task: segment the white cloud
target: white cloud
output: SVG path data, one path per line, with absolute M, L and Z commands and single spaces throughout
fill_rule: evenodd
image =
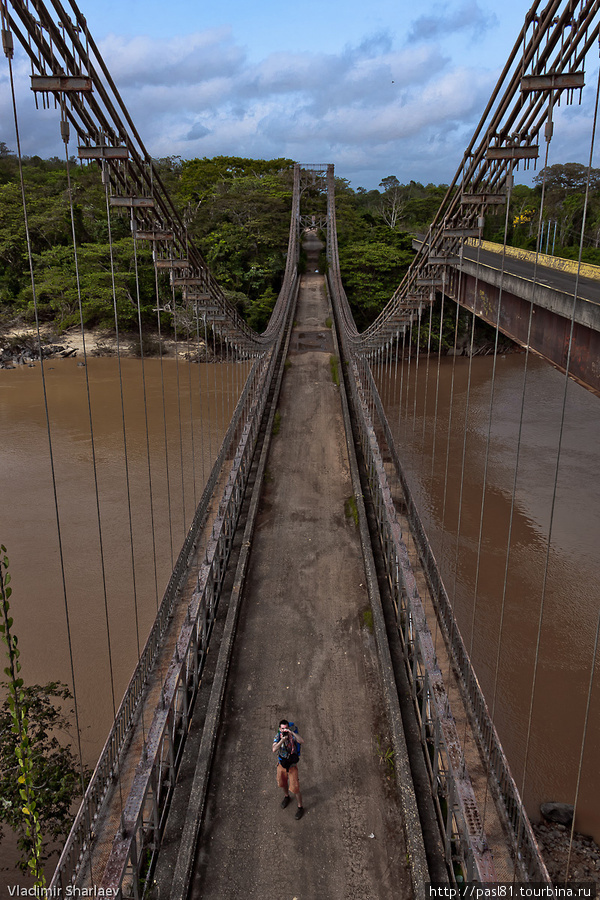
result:
M 100 49 L 116 84 L 121 88 L 136 86 L 161 85 L 165 83 L 172 85 L 195 83 L 205 79 L 212 79 L 230 76 L 239 71 L 244 59 L 244 51 L 233 44 L 231 28 L 224 27 L 172 38 L 164 41 L 141 36 L 128 40 L 121 36 L 111 34 L 101 42 Z
M 487 13 L 480 7 L 476 0 L 466 0 L 461 6 L 453 8 L 447 4 L 435 6 L 432 13 L 418 17 L 412 24 L 408 37 L 409 42 L 417 40 L 435 40 L 441 38 L 446 38 L 451 34 L 463 32 L 479 37 L 495 25 L 498 21 L 495 15 Z
M 257 62 L 250 62 L 244 48 L 234 40 L 228 26 L 168 39 L 109 35 L 101 43 L 101 52 L 146 147 L 153 156 L 211 156 L 216 154 L 290 158 L 305 161 L 334 162 L 339 174 L 350 179 L 355 186 L 376 187 L 384 175 L 395 174 L 403 181 L 446 182 L 454 175 L 497 75 L 496 70 L 464 62 L 471 57 L 453 59 L 449 45 L 432 40 L 433 32 L 422 17 L 415 21 L 412 32 L 428 38 L 399 45 L 385 29 L 334 52 L 271 52 Z M 63 155 L 56 111 L 38 112 L 33 108 L 26 61 L 22 55 L 15 61 L 24 152 L 29 155 Z M 436 19 L 441 31 L 490 28 L 490 17 L 472 0 L 459 8 L 445 8 Z M 0 90 L 0 139 L 14 148 L 14 139 L 5 129 L 10 117 L 9 90 Z M 575 133 L 583 135 L 591 114 L 584 105 L 578 115 Z M 0 67 L 0 89 L 7 78 Z

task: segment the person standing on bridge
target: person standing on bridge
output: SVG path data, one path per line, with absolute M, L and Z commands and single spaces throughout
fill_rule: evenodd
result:
M 293 724 L 284 719 L 279 722 L 279 730 L 273 739 L 272 753 L 278 752 L 277 777 L 277 785 L 284 790 L 285 795 L 281 803 L 282 809 L 286 808 L 290 801 L 290 792 L 295 794 L 298 806 L 295 816 L 296 819 L 301 819 L 304 812 L 300 790 L 298 774 L 298 764 L 301 747 L 304 741 L 294 728 Z

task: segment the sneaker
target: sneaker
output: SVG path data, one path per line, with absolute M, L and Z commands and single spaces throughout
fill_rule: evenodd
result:
M 302 807 L 298 807 L 298 808 L 295 815 L 295 819 L 300 820 L 302 817 L 304 813 L 304 808 Z
M 289 796 L 285 796 L 281 802 L 281 806 L 283 810 L 284 809 L 289 805 L 291 799 Z

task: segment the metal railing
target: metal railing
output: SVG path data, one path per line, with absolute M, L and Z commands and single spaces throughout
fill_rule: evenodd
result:
M 348 379 L 366 460 L 389 581 L 396 606 L 398 629 L 403 646 L 434 796 L 442 829 L 450 875 L 454 878 L 457 861 L 463 875 L 490 880 L 483 833 L 472 789 L 462 781 L 465 764 L 451 716 L 448 698 L 442 681 L 414 576 L 400 529 L 382 458 L 373 414 L 377 416 L 377 426 L 394 463 L 403 491 L 411 532 L 452 659 L 458 673 L 461 686 L 490 775 L 497 808 L 511 842 L 519 878 L 549 883 L 550 879 L 532 830 L 459 630 L 432 551 L 405 478 L 387 419 L 366 356 L 355 340 L 356 330 L 351 311 L 342 285 L 337 244 L 333 169 L 329 168 L 327 181 L 328 203 L 328 281 L 339 325 L 342 345 L 348 364 Z
M 122 815 L 122 828 L 115 838 L 102 880 L 102 887 L 107 895 L 138 898 L 143 894 L 142 878 L 159 846 L 160 838 L 187 732 L 189 721 L 202 673 L 245 488 L 275 360 L 276 353 L 272 350 L 268 363 L 263 369 L 253 400 L 253 406 L 242 434 L 208 544 L 186 620 L 181 629 L 162 689 L 160 706 L 155 711 L 148 733 L 145 753 L 138 769 Z
M 216 486 L 227 460 L 234 459 L 207 551 L 212 560 L 206 574 L 207 592 L 212 596 L 205 611 L 198 607 L 197 616 L 207 621 L 198 633 L 196 651 L 200 653 L 193 667 L 194 688 L 190 696 L 195 696 L 199 671 L 202 667 L 204 649 L 209 636 L 223 573 L 222 569 L 231 548 L 232 536 L 230 529 L 234 517 L 236 521 L 244 491 L 249 465 L 275 362 L 290 317 L 297 286 L 299 201 L 300 173 L 297 164 L 294 170 L 294 188 L 286 267 L 283 285 L 265 335 L 260 340 L 262 346 L 250 351 L 255 359 L 174 568 L 150 634 L 122 701 L 63 850 L 51 883 L 64 889 L 74 883 L 92 848 L 95 824 L 108 801 L 119 774 L 119 760 L 127 746 L 148 681 L 164 639 L 178 595 L 185 580 L 201 529 L 205 526 Z M 175 703 L 170 714 L 179 722 L 180 708 Z M 161 806 L 163 800 L 161 792 L 156 789 L 156 802 Z M 184 689 L 177 687 L 176 696 Z
M 58 884 L 64 887 L 72 882 L 77 873 L 94 833 L 94 826 L 109 791 L 118 778 L 120 756 L 129 739 L 138 709 L 169 625 L 175 603 L 187 573 L 190 559 L 194 552 L 198 536 L 206 521 L 214 490 L 224 465 L 230 456 L 233 440 L 246 430 L 248 420 L 255 402 L 255 396 L 264 362 L 262 358 L 254 363 L 213 467 L 162 600 L 154 623 L 118 710 L 112 727 L 99 758 L 60 858 L 51 885 Z
M 449 875 L 454 880 L 496 882 L 496 873 L 462 750 L 459 737 L 415 578 L 402 535 L 370 412 L 371 399 L 368 395 L 371 387 L 365 373 L 363 361 L 351 359 L 348 368 L 348 381 L 364 456 L 387 573 L 396 610 L 397 625 L 402 644 L 429 775 L 435 807 L 442 836 Z
M 454 615 L 449 597 L 403 470 L 379 393 L 376 388 L 371 371 L 367 364 L 366 373 L 370 395 L 386 445 L 391 457 L 402 488 L 406 508 L 405 512 L 429 588 L 446 644 L 450 652 L 455 672 L 459 677 L 463 699 L 466 703 L 486 764 L 498 810 L 510 839 L 520 878 L 536 882 L 550 882 L 548 871 L 541 857 L 538 845 L 492 719 L 484 696 Z

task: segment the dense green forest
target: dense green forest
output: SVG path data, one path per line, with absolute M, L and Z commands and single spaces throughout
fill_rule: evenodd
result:
M 84 325 L 109 328 L 114 326 L 112 273 L 121 329 L 136 329 L 138 289 L 143 323 L 148 328 L 156 327 L 156 288 L 150 248 L 131 242 L 129 218 L 113 212 L 109 231 L 104 190 L 97 165 L 70 165 L 72 213 L 65 161 L 32 157 L 23 161 L 23 180 L 27 203 L 29 240 L 39 315 L 42 322 L 52 322 L 58 332 L 79 322 L 79 304 L 72 239 L 75 234 Z M 263 160 L 223 157 L 183 160 L 177 157 L 157 160 L 155 165 L 188 228 L 229 299 L 253 327 L 263 331 L 279 290 L 285 266 L 292 192 L 293 161 L 285 159 Z M 377 315 L 400 282 L 412 258 L 411 235 L 426 228 L 446 193 L 446 185 L 402 184 L 395 175 L 383 177 L 378 190 L 353 189 L 345 179 L 335 181 L 341 273 L 360 330 Z M 508 243 L 534 250 L 539 238 L 541 251 L 572 257 L 577 256 L 585 199 L 587 167 L 571 162 L 538 173 L 531 186 L 515 185 L 508 217 Z M 33 292 L 18 162 L 8 146 L 0 141 L 0 326 L 32 323 L 34 316 Z M 592 170 L 587 209 L 584 259 L 600 264 L 600 170 Z M 488 215 L 484 236 L 491 240 L 503 240 L 506 217 L 504 209 L 496 216 Z M 308 192 L 303 197 L 303 213 L 323 213 L 324 196 Z M 543 182 L 544 198 L 541 231 L 539 224 Z M 161 325 L 168 330 L 172 323 L 167 315 Z M 159 290 L 170 293 L 166 282 Z

